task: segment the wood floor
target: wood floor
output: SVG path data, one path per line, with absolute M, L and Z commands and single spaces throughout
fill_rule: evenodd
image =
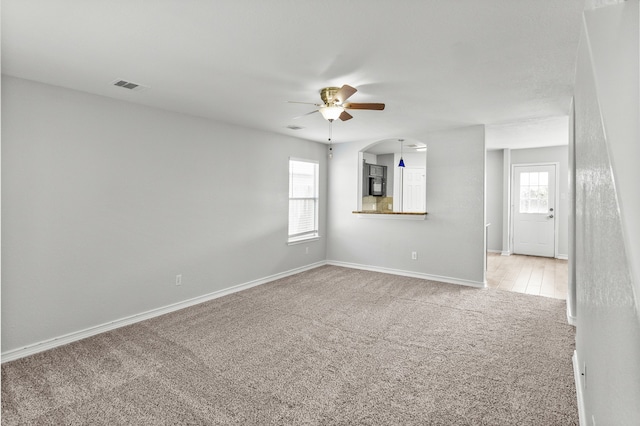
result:
M 550 258 L 519 255 L 503 256 L 499 253 L 487 253 L 487 283 L 488 287 L 517 292 L 561 299 L 566 299 L 568 278 L 568 261 Z

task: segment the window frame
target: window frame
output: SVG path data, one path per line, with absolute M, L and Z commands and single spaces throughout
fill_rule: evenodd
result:
M 536 171 L 538 172 L 520 172 L 520 179 L 518 191 L 520 192 L 518 211 L 519 214 L 548 214 L 549 198 L 549 180 L 548 172 Z M 536 207 L 535 212 L 531 207 L 531 203 L 536 200 Z M 540 201 L 545 201 L 544 207 L 541 211 Z M 523 175 L 527 175 L 526 184 L 523 184 Z M 536 175 L 536 180 L 533 184 L 531 180 L 534 174 Z M 543 174 L 547 183 L 543 184 L 541 180 Z M 523 198 L 523 190 L 526 186 L 526 196 Z M 527 207 L 523 210 L 523 201 L 526 202 Z M 532 191 L 535 191 L 536 196 L 532 198 Z
M 320 166 L 319 161 L 315 160 L 293 157 L 289 157 L 288 166 L 288 222 L 288 232 L 287 245 L 296 244 L 318 240 L 320 238 L 319 231 L 319 215 L 320 193 L 319 185 L 320 179 Z M 292 172 L 292 162 L 306 163 L 314 165 L 314 175 L 315 179 L 314 186 L 315 192 L 314 196 L 302 197 L 293 197 L 292 194 L 294 174 Z M 300 201 L 303 200 L 312 200 L 314 204 L 313 230 L 295 234 L 290 234 L 291 224 L 291 201 Z

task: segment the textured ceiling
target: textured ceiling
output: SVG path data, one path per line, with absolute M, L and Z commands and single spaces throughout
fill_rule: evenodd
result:
M 292 119 L 314 109 L 313 105 L 292 104 L 285 101 L 319 102 L 319 90 L 324 86 L 350 84 L 359 90 L 350 100 L 354 102 L 386 102 L 386 111 L 353 111 L 354 120 L 333 123 L 333 142 L 420 136 L 429 131 L 472 124 L 499 124 L 567 116 L 572 92 L 575 59 L 584 0 L 433 0 L 429 1 L 333 0 L 312 1 L 300 0 L 137 1 L 2 0 L 2 72 L 6 74 L 183 113 L 191 114 L 247 127 L 326 142 L 330 125 L 318 114 Z M 147 90 L 134 92 L 109 85 L 118 78 L 150 86 Z M 302 126 L 301 130 L 288 130 L 289 125 Z

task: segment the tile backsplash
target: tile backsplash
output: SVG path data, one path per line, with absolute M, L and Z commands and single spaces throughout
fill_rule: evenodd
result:
M 393 211 L 393 197 L 385 197 L 365 196 L 362 200 L 362 211 L 374 211 L 384 213 Z

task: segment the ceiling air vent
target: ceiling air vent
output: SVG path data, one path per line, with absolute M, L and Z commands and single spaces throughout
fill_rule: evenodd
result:
M 121 87 L 130 90 L 135 91 L 139 91 L 149 88 L 146 86 L 144 86 L 140 84 L 124 80 L 118 79 L 114 81 L 111 83 L 115 86 Z
M 293 130 L 300 130 L 304 128 L 304 127 L 293 125 L 288 125 L 287 128 Z
M 412 143 L 414 144 L 409 144 L 405 145 L 406 147 L 413 148 L 421 148 L 426 147 L 426 145 L 422 143 Z

